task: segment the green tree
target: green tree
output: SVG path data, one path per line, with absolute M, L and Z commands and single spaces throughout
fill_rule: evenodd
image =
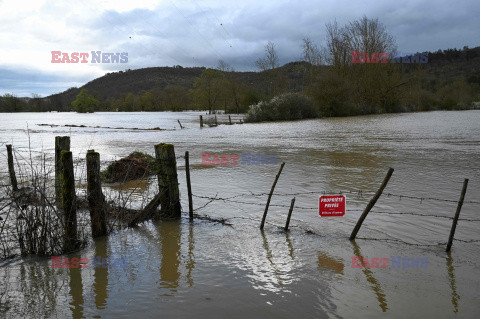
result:
M 160 102 L 160 98 L 158 92 L 154 90 L 149 91 L 145 92 L 140 96 L 140 107 L 142 111 L 154 111 L 158 110 Z
M 179 85 L 168 85 L 164 90 L 161 95 L 162 100 L 165 106 L 165 109 L 168 109 L 172 111 L 180 111 L 185 110 L 189 102 L 187 91 L 185 88 Z
M 196 104 L 205 109 L 209 109 L 209 114 L 211 114 L 213 109 L 218 106 L 219 99 L 221 94 L 221 90 L 224 76 L 221 71 L 216 70 L 212 69 L 205 69 L 200 76 L 201 77 L 196 78 L 192 92 L 193 98 Z
M 32 93 L 32 97 L 29 101 L 29 111 L 37 112 L 41 112 L 45 111 L 45 106 L 41 97 L 39 94 Z
M 100 103 L 99 102 L 93 95 L 89 94 L 87 90 L 83 87 L 80 92 L 72 103 L 73 108 L 76 112 L 81 113 L 93 113 L 96 107 L 98 107 Z
M 127 94 L 124 100 L 123 110 L 128 112 L 132 112 L 135 111 L 135 96 L 131 92 Z
M 24 102 L 13 94 L 7 94 L 9 93 L 5 94 L 4 94 L 3 98 L 5 106 L 4 107 L 6 112 L 21 112 L 24 107 Z

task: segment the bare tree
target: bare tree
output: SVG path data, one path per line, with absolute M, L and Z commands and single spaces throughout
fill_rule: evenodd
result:
M 346 65 L 350 56 L 350 52 L 348 52 L 348 43 L 346 39 L 346 34 L 345 27 L 340 28 L 335 20 L 333 23 L 329 23 L 326 25 L 327 37 L 327 46 L 326 50 L 328 55 L 327 58 L 327 62 L 332 65 L 337 67 Z
M 318 103 L 325 105 L 326 114 L 347 114 L 349 109 L 362 114 L 378 112 L 387 112 L 395 109 L 403 90 L 403 85 L 407 82 L 397 68 L 396 64 L 389 63 L 385 64 L 379 62 L 377 53 L 395 52 L 395 39 L 390 35 L 385 26 L 376 19 L 371 19 L 364 17 L 340 27 L 335 21 L 326 25 L 326 34 L 325 61 L 332 66 L 323 78 L 314 83 L 310 91 L 317 95 Z M 372 56 L 372 63 L 352 63 L 357 52 L 361 52 L 360 61 L 369 62 Z
M 257 67 L 264 71 L 270 69 L 274 69 L 279 66 L 278 65 L 278 56 L 276 52 L 276 46 L 273 42 L 269 41 L 265 47 L 265 57 L 263 58 L 259 58 L 256 62 Z
M 233 70 L 233 69 L 228 63 L 221 59 L 218 61 L 217 70 L 224 72 L 232 72 Z
M 389 34 L 385 26 L 376 19 L 368 19 L 365 15 L 363 18 L 354 21 L 345 26 L 344 31 L 344 36 L 350 51 L 358 51 L 370 53 L 377 52 L 381 53 L 386 52 L 391 52 L 396 50 L 395 40 L 392 35 Z
M 302 41 L 303 41 L 302 46 L 303 59 L 304 61 L 309 63 L 312 65 L 317 66 L 322 64 L 322 56 L 320 50 L 314 42 L 308 37 L 304 37 Z
M 326 25 L 327 35 L 327 51 L 328 55 L 327 62 L 333 66 L 340 67 L 350 64 L 352 51 L 358 51 L 370 54 L 374 53 L 395 52 L 396 48 L 395 41 L 392 35 L 389 34 L 385 26 L 376 19 L 371 19 L 364 17 L 348 24 L 340 28 L 336 21 Z

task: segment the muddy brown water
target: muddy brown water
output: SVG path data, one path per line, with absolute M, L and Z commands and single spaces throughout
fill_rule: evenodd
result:
M 180 222 L 148 222 L 134 229 L 125 229 L 95 241 L 77 254 L 62 256 L 88 258 L 87 268 L 53 269 L 51 260 L 42 258 L 17 258 L 0 263 L 0 317 L 91 318 L 133 317 L 262 318 L 411 318 L 478 318 L 480 314 L 480 221 L 459 221 L 455 237 L 464 241 L 455 241 L 451 253 L 444 253 L 451 225 L 451 219 L 412 214 L 454 215 L 464 178 L 470 179 L 461 218 L 480 219 L 480 111 L 472 111 L 416 113 L 312 120 L 281 123 L 229 125 L 199 129 L 198 112 L 176 113 L 97 113 L 93 114 L 41 113 L 0 114 L 0 145 L 12 143 L 17 152 L 27 154 L 28 144 L 27 123 L 34 160 L 39 160 L 41 150 L 52 156 L 55 135 L 71 135 L 73 156 L 80 160 L 92 148 L 99 152 L 104 162 L 125 156 L 135 150 L 153 154 L 153 145 L 160 142 L 173 143 L 178 157 L 190 151 L 192 187 L 196 209 L 210 200 L 195 196 L 231 198 L 227 201 L 213 201 L 197 213 L 217 218 L 227 218 L 231 226 L 199 220 L 189 224 L 186 213 Z M 265 195 L 253 196 L 248 193 L 267 193 L 278 170 L 279 164 L 201 166 L 202 153 L 275 155 L 286 164 L 276 188 L 264 231 L 258 229 L 266 199 Z M 364 223 L 355 242 L 347 240 L 357 219 L 386 174 L 389 166 L 396 170 L 383 195 Z M 347 196 L 347 213 L 342 217 L 321 218 L 318 214 L 318 198 L 324 193 L 335 194 L 341 191 Z M 389 259 L 388 268 L 352 268 L 352 256 Z M 427 258 L 427 267 L 397 267 L 392 258 Z M 184 211 L 188 206 L 183 158 L 178 158 L 180 189 Z M 296 200 L 289 233 L 282 232 L 290 201 L 295 196 Z M 93 268 L 96 255 L 119 262 L 109 268 Z M 1 156 L 0 171 L 5 184 L 6 161 Z M 144 188 L 156 187 L 153 181 L 142 184 Z M 177 120 L 186 128 L 180 131 Z M 165 131 L 146 130 L 158 127 Z M 387 213 L 413 213 L 400 215 Z

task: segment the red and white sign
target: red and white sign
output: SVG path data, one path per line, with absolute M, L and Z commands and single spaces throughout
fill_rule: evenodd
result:
M 346 199 L 344 195 L 328 195 L 326 196 L 321 196 L 319 199 L 319 212 L 320 216 L 325 217 L 331 217 L 344 216 L 346 209 Z

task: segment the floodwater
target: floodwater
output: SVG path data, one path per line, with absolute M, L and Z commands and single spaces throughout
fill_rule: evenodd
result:
M 17 258 L 0 263 L 0 317 L 105 318 L 139 316 L 149 318 L 226 318 L 411 318 L 480 318 L 480 111 L 456 111 L 401 114 L 311 120 L 281 123 L 230 125 L 199 129 L 198 112 L 176 113 L 100 113 L 0 114 L 0 145 L 11 143 L 20 154 L 31 147 L 36 160 L 42 150 L 52 156 L 55 135 L 70 135 L 74 158 L 83 158 L 88 149 L 96 149 L 104 162 L 125 156 L 136 150 L 152 154 L 156 143 L 173 143 L 178 157 L 189 150 L 194 205 L 199 215 L 226 219 L 230 225 L 201 220 L 190 223 L 185 212 L 180 222 L 148 222 L 134 229 L 125 229 L 93 242 L 78 254 L 63 256 L 89 258 L 87 268 L 56 269 L 46 258 Z M 259 226 L 267 196 L 258 194 L 268 193 L 280 164 L 202 166 L 202 153 L 276 155 L 280 162 L 286 163 L 275 190 L 264 231 Z M 347 196 L 347 211 L 344 217 L 320 217 L 318 211 L 319 195 L 341 193 Z M 362 211 L 382 181 L 389 167 L 396 169 L 382 196 L 364 222 L 355 242 L 347 240 Z M 452 221 L 453 217 L 465 177 L 470 180 L 460 218 L 457 228 L 451 253 L 444 252 Z M 352 268 L 352 256 L 390 259 L 386 268 Z M 183 158 L 177 158 L 183 211 L 188 211 Z M 427 260 L 427 267 L 398 267 L 391 257 Z M 92 262 L 97 255 L 122 261 L 115 268 L 94 268 Z M 292 197 L 296 200 L 288 234 L 282 231 Z M 5 177 L 6 163 L 1 160 L 0 170 Z M 209 201 L 216 196 L 227 200 Z M 165 131 L 146 130 L 159 127 Z M 180 131 L 177 119 L 185 128 Z

